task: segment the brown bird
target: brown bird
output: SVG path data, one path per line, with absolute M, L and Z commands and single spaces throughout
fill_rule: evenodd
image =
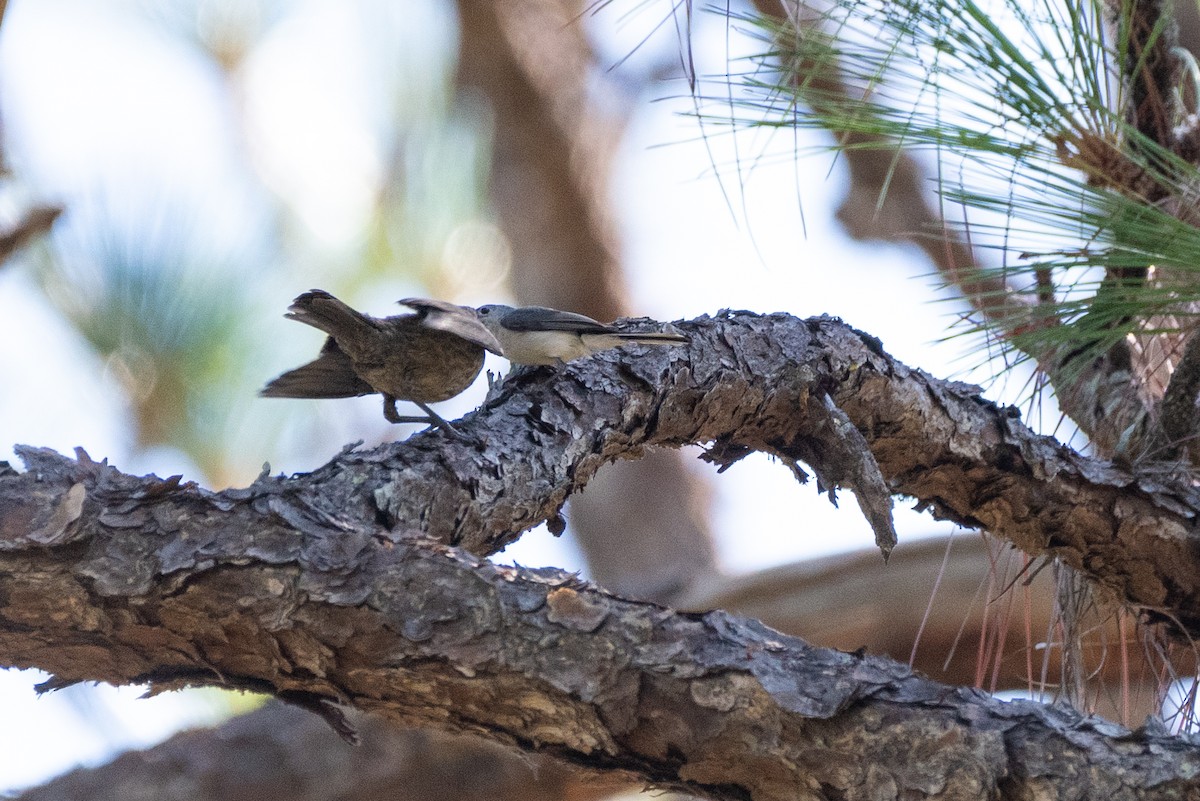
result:
M 321 330 L 329 335 L 316 360 L 274 378 L 259 393 L 265 397 L 310 398 L 342 398 L 381 393 L 384 401 L 384 417 L 390 422 L 430 422 L 457 435 L 458 431 L 426 404 L 457 396 L 473 382 L 483 367 L 485 349 L 502 356 L 501 346 L 471 308 L 436 300 L 408 298 L 398 302 L 415 310 L 416 314 L 376 318 L 356 311 L 327 292 L 316 289 L 297 296 L 285 316 Z M 396 413 L 396 400 L 413 401 L 429 417 L 402 417 Z

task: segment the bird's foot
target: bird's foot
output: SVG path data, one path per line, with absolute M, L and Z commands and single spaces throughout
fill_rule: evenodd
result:
M 429 420 L 433 427 L 439 428 L 443 430 L 449 435 L 460 441 L 465 443 L 482 447 L 486 447 L 486 441 L 482 438 L 469 435 L 465 433 L 440 416 L 425 404 L 417 401 L 414 401 L 419 407 L 429 415 Z

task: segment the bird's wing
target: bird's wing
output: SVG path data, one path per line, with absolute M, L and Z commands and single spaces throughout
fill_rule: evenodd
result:
M 371 394 L 376 391 L 355 373 L 352 362 L 340 349 L 333 338 L 329 337 L 316 360 L 281 375 L 269 382 L 259 393 L 263 397 L 310 398 L 345 398 Z
M 502 316 L 501 324 L 504 328 L 514 331 L 561 331 L 582 334 L 604 334 L 614 332 L 613 328 L 584 315 L 542 307 L 532 306 L 517 308 Z
M 429 328 L 447 332 L 480 346 L 498 355 L 503 355 L 503 349 L 493 334 L 482 324 L 475 309 L 439 300 L 418 298 L 406 298 L 397 302 L 416 310 L 422 317 L 422 324 Z

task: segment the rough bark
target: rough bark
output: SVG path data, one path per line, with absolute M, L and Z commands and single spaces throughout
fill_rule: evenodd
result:
M 425 534 L 481 555 L 500 550 L 524 530 L 557 515 L 562 504 L 606 462 L 637 457 L 646 447 L 709 443 L 706 459 L 725 466 L 754 449 L 774 454 L 802 474 L 801 459 L 820 475 L 846 477 L 845 465 L 828 463 L 843 443 L 830 441 L 827 403 L 854 424 L 892 492 L 910 495 L 935 513 L 1008 539 L 1030 554 L 1055 554 L 1133 605 L 1174 622 L 1193 637 L 1200 630 L 1200 574 L 1195 527 L 1200 491 L 1163 473 L 1137 472 L 1079 455 L 1050 438 L 1036 436 L 1020 422 L 1017 410 L 984 401 L 973 386 L 936 380 L 889 357 L 876 340 L 833 319 L 732 313 L 677 324 L 693 337 L 691 347 L 606 353 L 558 370 L 524 370 L 510 376 L 461 427 L 487 446 L 449 440 L 435 433 L 414 437 L 403 444 L 362 452 L 348 449 L 316 472 L 289 479 L 264 475 L 248 488 L 211 493 L 177 480 L 141 481 L 88 462 L 62 464 L 57 457 L 30 450 L 31 472 L 9 476 L 0 485 L 0 531 L 49 543 L 74 539 L 98 513 L 106 524 L 132 530 L 186 518 L 192 537 L 231 526 L 278 537 L 283 522 L 319 536 L 344 555 L 352 552 L 355 531 L 391 529 L 393 535 Z M 138 580 L 151 581 L 156 565 L 145 563 Z M 352 534 L 330 540 L 329 533 L 345 529 Z
M 70 500 L 54 521 L 5 536 L 7 550 L 0 576 L 0 650 L 8 664 L 45 667 L 57 674 L 51 685 L 86 679 L 148 683 L 157 690 L 197 683 L 250 688 L 275 694 L 338 720 L 329 703 L 343 703 L 408 724 L 479 734 L 625 777 L 724 799 L 867 798 L 923 792 L 947 798 L 1067 796 L 1181 799 L 1196 789 L 1200 752 L 1195 743 L 1148 731 L 1134 732 L 1028 702 L 1006 703 L 932 682 L 884 659 L 820 649 L 726 613 L 684 614 L 607 595 L 560 571 L 504 568 L 427 540 L 390 537 L 349 526 L 295 527 L 280 516 L 248 530 L 229 518 L 215 530 L 204 526 L 235 515 L 212 510 L 205 520 L 154 514 L 133 529 L 128 511 L 80 509 L 67 537 L 46 537 L 72 514 Z M 54 468 L 47 458 L 34 468 L 51 482 Z
M 327 702 L 345 703 L 407 723 L 485 735 L 626 777 L 726 798 L 867 796 L 892 788 L 963 797 L 1050 792 L 1096 797 L 1185 797 L 1200 768 L 1195 745 L 1149 732 L 1131 733 L 1030 704 L 1005 704 L 928 681 L 887 660 L 818 649 L 725 613 L 683 614 L 606 595 L 561 572 L 508 569 L 412 535 L 424 533 L 487 553 L 549 514 L 606 460 L 636 455 L 646 445 L 710 441 L 709 458 L 725 464 L 754 447 L 821 465 L 827 415 L 818 415 L 821 431 L 807 432 L 813 396 L 827 397 L 860 430 L 890 486 L 961 520 L 978 522 L 1035 550 L 1054 550 L 1135 601 L 1152 590 L 1166 598 L 1154 611 L 1195 628 L 1195 491 L 1165 486 L 1077 454 L 1024 428 L 1013 413 L 980 399 L 972 387 L 939 381 L 890 359 L 875 341 L 837 321 L 733 313 L 678 325 L 694 336 L 691 348 L 608 355 L 554 371 L 528 370 L 511 377 L 463 427 L 489 441 L 475 448 L 436 432 L 369 452 L 346 451 L 312 475 L 260 479 L 249 488 L 214 493 L 171 479 L 129 477 L 106 465 L 25 449 L 28 471 L 0 474 L 0 652 L 6 665 L 49 669 L 53 687 L 74 681 L 148 682 L 157 690 L 202 683 L 267 691 L 337 719 Z
M 154 798 L 163 801 L 268 801 L 275 798 L 303 801 L 396 799 L 401 788 L 422 801 L 596 799 L 610 795 L 616 782 L 602 783 L 553 759 L 520 754 L 482 739 L 403 730 L 375 716 L 354 717 L 364 748 L 349 747 L 321 719 L 299 709 L 272 705 L 209 730 L 184 732 L 156 747 L 124 755 L 109 765 L 75 771 L 21 795 L 21 801 L 107 801 L 111 799 Z M 955 537 L 952 559 L 945 560 L 947 543 L 941 538 L 904 545 L 884 567 L 875 552 L 861 552 L 808 561 L 710 584 L 680 602 L 690 609 L 721 608 L 752 616 L 781 631 L 802 636 L 814 644 L 845 649 L 860 648 L 906 662 L 934 586 L 937 597 L 915 653 L 915 668 L 944 682 L 980 685 L 990 672 L 998 688 L 1027 687 L 1027 633 L 1047 633 L 1053 584 L 1045 570 L 1027 588 L 1023 582 L 998 602 L 1002 614 L 982 616 L 979 610 L 997 585 L 987 577 L 1005 557 L 980 536 Z M 1129 704 L 1100 707 L 1102 716 L 1140 721 L 1157 710 L 1154 677 L 1135 676 Z M 979 643 L 990 637 L 1009 643 L 1000 665 L 981 662 Z M 1109 656 L 1097 665 L 1113 686 L 1129 680 L 1120 675 L 1120 660 Z M 1121 634 L 1112 621 L 1105 621 L 1108 640 L 1114 643 Z M 1032 603 L 1010 605 L 1011 594 L 1030 594 Z
M 859 550 L 780 566 L 745 576 L 717 578 L 674 605 L 682 609 L 722 609 L 756 618 L 769 626 L 820 646 L 888 655 L 942 682 L 999 690 L 1018 690 L 1061 701 L 1064 620 L 1055 603 L 1055 570 L 991 538 L 969 533 L 902 544 L 884 566 L 876 551 Z M 1091 681 L 1080 709 L 1133 726 L 1160 712 L 1165 679 L 1196 675 L 1197 657 L 1190 647 L 1179 647 L 1160 653 L 1119 606 L 1112 605 L 1087 608 L 1078 626 L 1087 632 L 1081 665 Z

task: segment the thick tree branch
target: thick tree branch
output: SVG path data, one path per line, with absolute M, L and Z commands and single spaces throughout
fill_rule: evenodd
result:
M 529 756 L 484 740 L 403 729 L 377 717 L 357 715 L 354 721 L 364 737 L 361 748 L 343 742 L 321 719 L 295 708 L 273 704 L 209 730 L 186 731 L 148 750 L 125 753 L 107 765 L 75 770 L 18 796 L 21 801 L 128 801 L 133 798 L 166 801 L 392 801 L 402 798 L 438 801 L 594 801 L 611 795 L 613 786 L 580 781 L 579 771 L 555 761 Z
M 290 479 L 262 477 L 248 488 L 212 493 L 173 481 L 144 481 L 86 462 L 76 465 L 30 451 L 30 472 L 0 480 L 0 533 L 49 545 L 72 542 L 95 525 L 155 532 L 167 521 L 203 541 L 230 527 L 263 536 L 283 536 L 281 525 L 309 533 L 327 544 L 331 563 L 347 559 L 357 546 L 354 531 L 390 529 L 392 535 L 425 534 L 480 554 L 495 553 L 522 531 L 548 518 L 606 462 L 637 456 L 646 446 L 711 443 L 708 459 L 725 465 L 753 450 L 769 452 L 790 463 L 803 459 L 834 475 L 822 444 L 824 418 L 810 416 L 813 399 L 827 397 L 863 435 L 888 486 L 944 517 L 987 529 L 1032 554 L 1056 554 L 1132 604 L 1200 636 L 1200 550 L 1195 529 L 1200 496 L 1196 489 L 1087 458 L 1025 428 L 1014 409 L 1000 408 L 980 398 L 973 387 L 934 379 L 889 357 L 875 340 L 837 321 L 739 312 L 678 324 L 694 338 L 691 347 L 632 353 L 615 351 L 556 370 L 526 370 L 509 377 L 463 427 L 490 445 L 472 446 L 433 433 L 373 451 L 343 453 L 316 472 Z M 147 558 L 136 577 L 109 576 L 96 566 L 98 583 L 146 583 L 172 566 Z
M 20 521 L 6 502 L 0 568 L 0 652 L 6 665 L 43 667 L 57 674 L 53 685 L 87 679 L 149 683 L 157 690 L 192 684 L 255 688 L 316 708 L 329 701 L 349 704 L 405 723 L 479 734 L 626 777 L 725 799 L 793 799 L 799 792 L 850 799 L 935 793 L 947 798 L 1056 796 L 1180 798 L 1193 789 L 1200 762 L 1197 744 L 1150 731 L 1134 732 L 1028 702 L 1003 703 L 978 692 L 939 685 L 885 659 L 820 649 L 726 613 L 686 614 L 609 596 L 560 571 L 503 568 L 429 540 L 391 537 L 375 524 L 298 515 L 275 495 L 257 498 L 258 520 L 241 519 L 238 500 L 209 495 L 210 507 L 173 515 L 171 482 L 137 481 L 98 464 L 57 463 L 43 454 L 31 460 L 42 481 L 27 489 L 41 495 L 73 471 L 81 490 L 67 490 L 53 511 Z M 140 484 L 145 494 L 118 504 L 106 493 Z M 8 490 L 25 476 L 0 479 Z
M 205 731 L 185 732 L 149 750 L 125 755 L 109 765 L 75 771 L 19 796 L 22 801 L 97 801 L 149 797 L 162 801 L 251 800 L 328 801 L 346 798 L 351 786 L 358 801 L 393 799 L 399 786 L 423 801 L 584 799 L 607 797 L 612 789 L 555 761 L 515 753 L 478 738 L 457 738 L 424 731 L 403 730 L 373 716 L 358 716 L 353 723 L 362 735 L 363 748 L 348 747 L 321 719 L 295 708 L 271 706 Z M 687 610 L 720 608 L 755 617 L 775 629 L 800 636 L 816 645 L 850 650 L 860 648 L 904 662 L 910 658 L 917 630 L 922 629 L 915 667 L 945 683 L 977 685 L 990 673 L 999 689 L 1031 687 L 1027 652 L 1051 630 L 1054 584 L 1049 571 L 1037 572 L 1011 591 L 1019 596 L 1014 605 L 1009 593 L 983 614 L 990 595 L 1014 578 L 1022 564 L 1016 553 L 978 535 L 955 536 L 952 559 L 945 559 L 950 543 L 940 538 L 905 544 L 885 566 L 876 551 L 866 550 L 787 565 L 746 576 L 710 581 L 682 602 Z M 1126 712 L 1135 723 L 1158 711 L 1155 671 L 1141 664 L 1128 707 L 1105 705 L 1108 695 L 1099 694 L 1100 714 L 1113 721 Z M 1099 657 L 1096 669 L 1112 687 L 1127 681 L 1119 659 Z M 1007 642 L 1001 665 L 980 663 L 987 636 Z M 1059 676 L 1058 649 L 1051 647 L 1034 655 L 1035 670 L 1042 657 L 1051 659 L 1048 677 Z M 1118 642 L 1123 635 L 1114 619 L 1100 623 L 1109 642 Z M 1189 675 L 1190 663 L 1180 657 L 1177 675 Z M 247 783 L 244 765 L 255 765 L 253 782 Z M 932 587 L 937 601 L 928 609 Z M 1022 605 L 1031 617 L 1023 621 Z

